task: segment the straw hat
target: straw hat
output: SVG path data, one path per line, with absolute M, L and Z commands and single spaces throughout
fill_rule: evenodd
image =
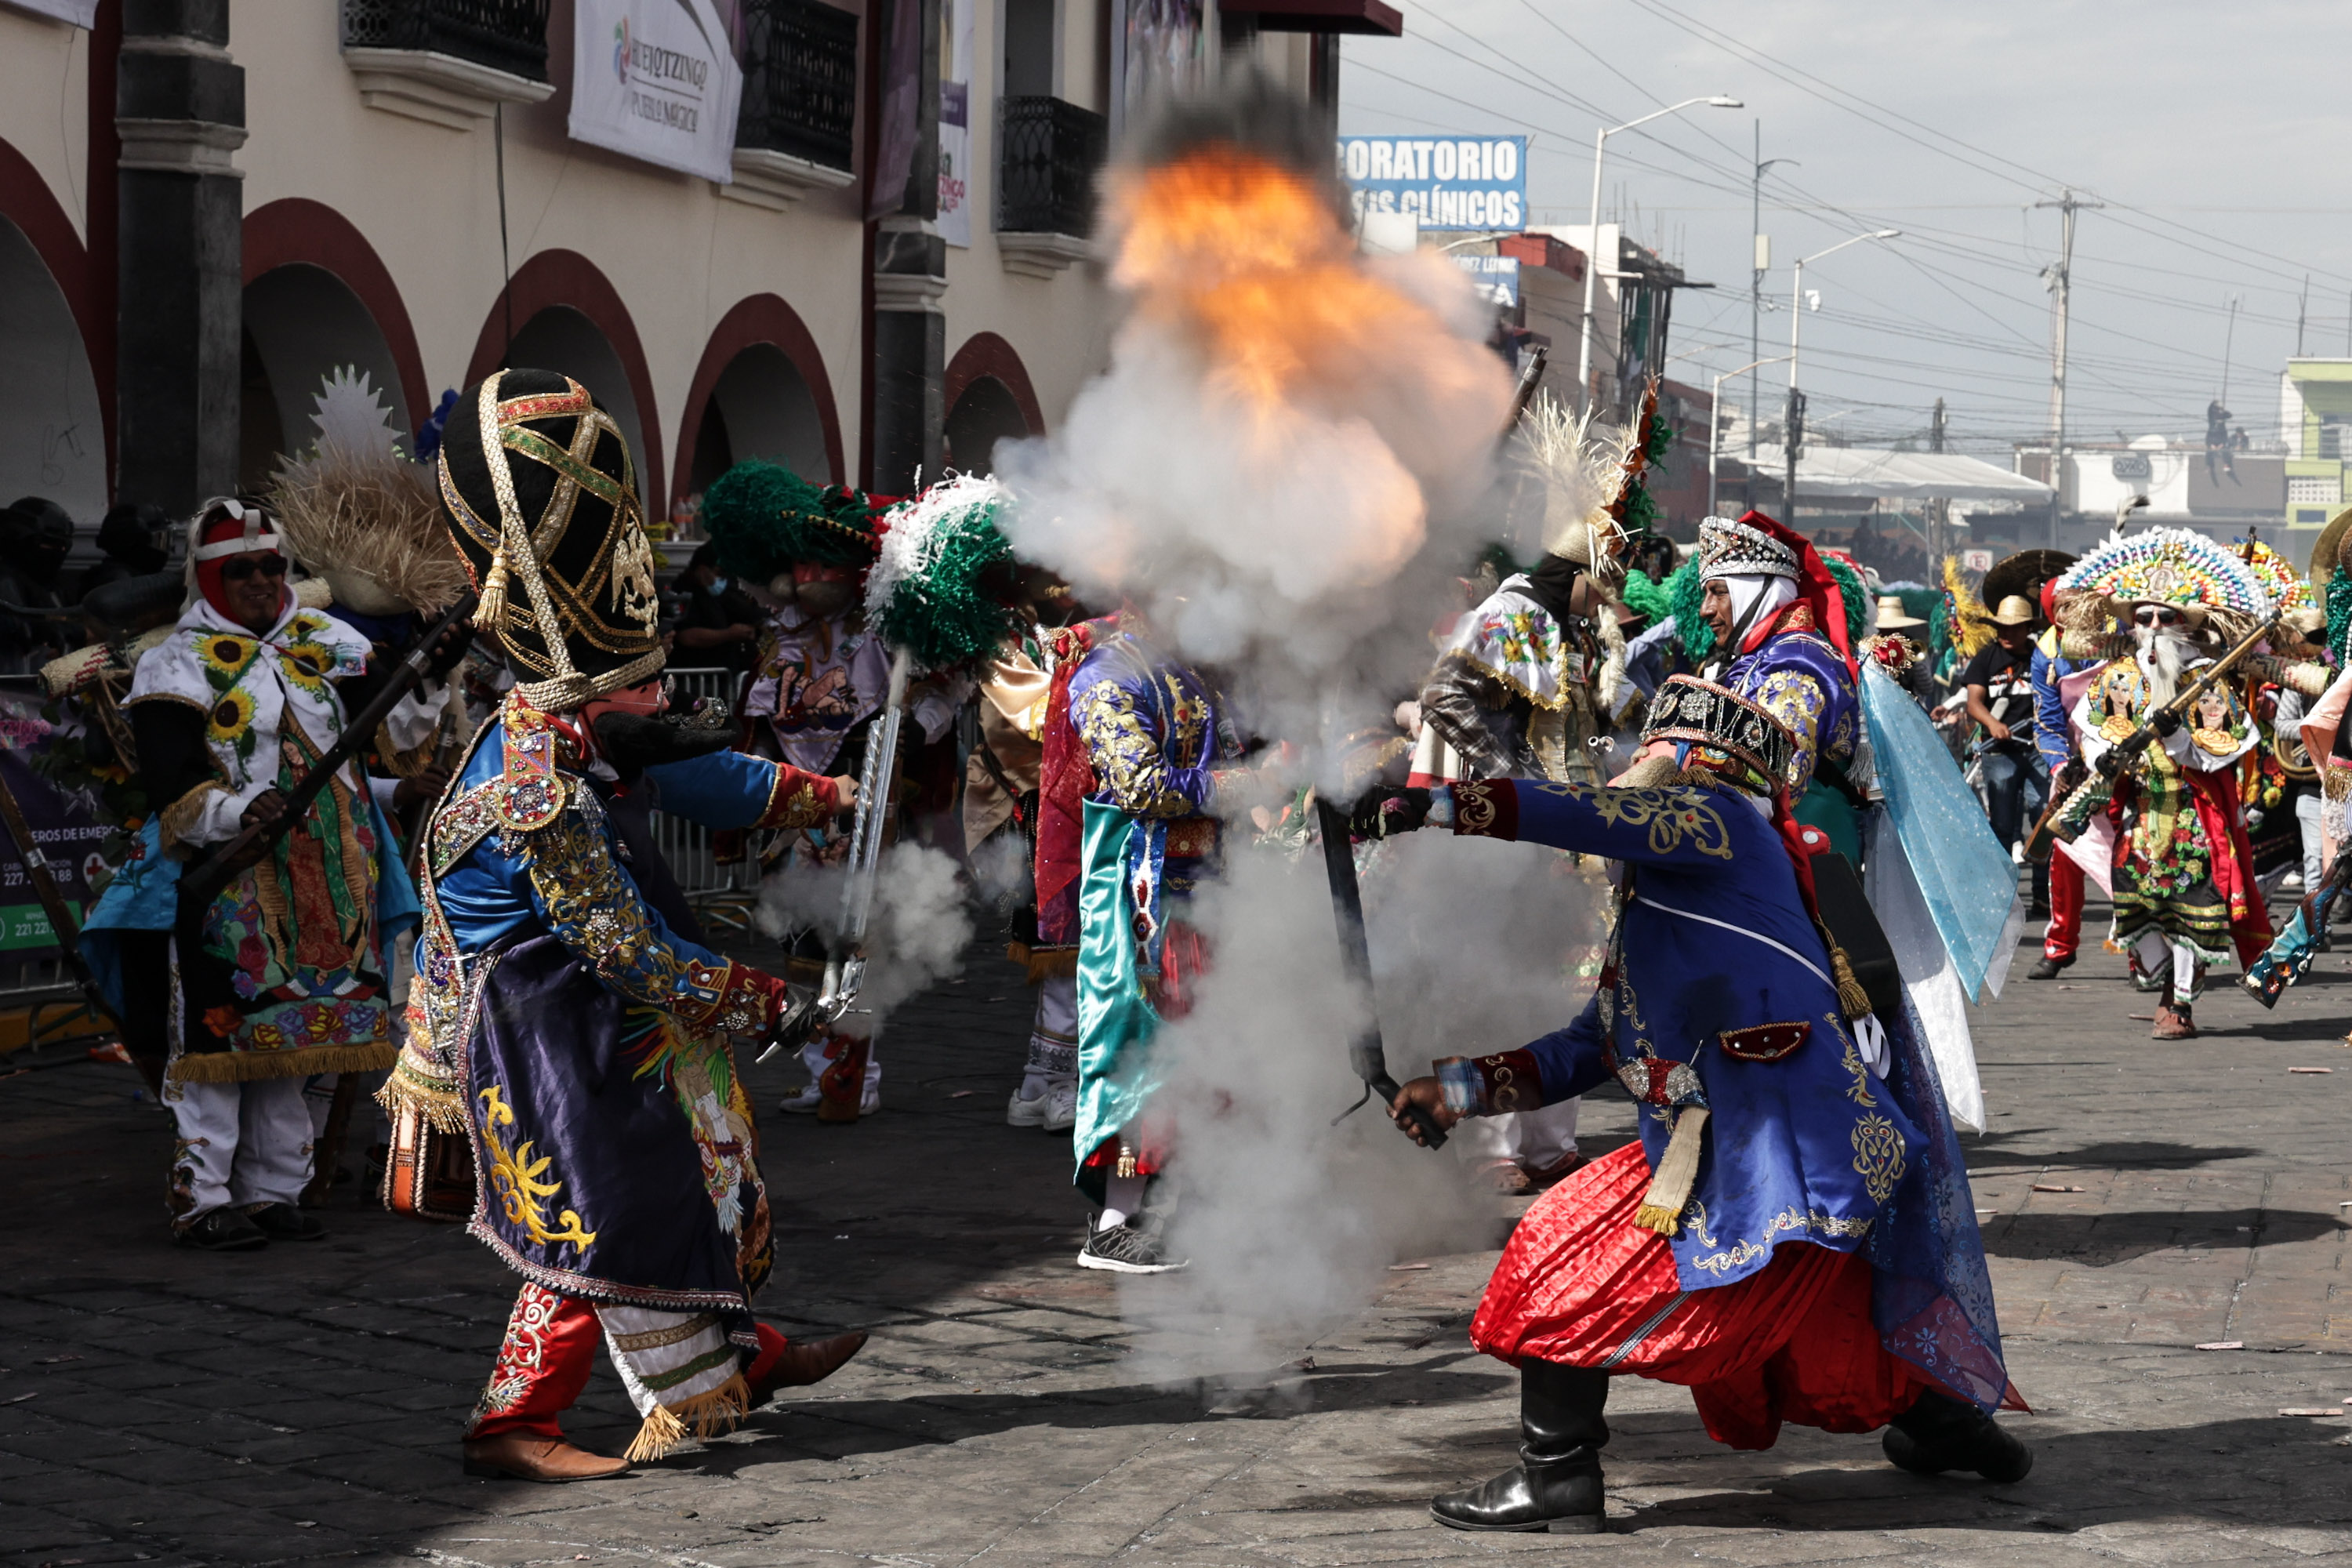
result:
M 1921 618 L 1909 615 L 1900 595 L 1888 595 L 1879 597 L 1876 627 L 1882 632 L 1921 626 L 1928 624 Z
M 2037 610 L 2032 601 L 2019 594 L 2011 594 L 2000 600 L 1991 617 L 1996 626 L 2011 626 L 2030 624 L 2037 618 Z

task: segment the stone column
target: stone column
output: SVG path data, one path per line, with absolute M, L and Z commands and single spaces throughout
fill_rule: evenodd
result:
M 117 496 L 186 515 L 208 496 L 233 492 L 237 479 L 240 414 L 242 174 L 231 156 L 246 139 L 244 76 L 228 53 L 229 0 L 122 0 L 123 36 L 117 68 L 116 123 L 121 144 L 118 184 Z
M 937 231 L 939 165 L 938 142 L 940 0 L 913 0 L 882 11 L 883 59 L 890 58 L 889 29 L 902 16 L 912 17 L 919 30 L 917 138 L 907 184 L 893 210 L 877 218 L 874 241 L 873 308 L 874 365 L 869 489 L 883 494 L 910 493 L 918 480 L 929 484 L 939 479 L 944 453 L 945 243 Z

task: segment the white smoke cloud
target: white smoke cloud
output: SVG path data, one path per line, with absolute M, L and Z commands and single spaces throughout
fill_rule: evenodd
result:
M 1339 794 L 1338 740 L 1417 694 L 1433 661 L 1432 626 L 1462 609 L 1456 580 L 1504 528 L 1494 461 L 1511 399 L 1508 369 L 1481 342 L 1488 321 L 1459 270 L 1435 254 L 1368 261 L 1308 221 L 1271 246 L 1252 214 L 1307 209 L 1245 197 L 1203 222 L 1160 220 L 1152 248 L 1129 237 L 1117 276 L 1143 285 L 1103 375 L 1082 390 L 1054 436 L 1000 451 L 999 465 L 1017 500 L 1004 526 L 1020 555 L 1056 569 L 1091 605 L 1140 607 L 1159 647 L 1214 677 L 1244 733 L 1290 743 L 1295 760 L 1271 785 L 1312 782 Z M 1360 1094 L 1345 1047 L 1366 1003 L 1344 979 L 1319 849 L 1296 860 L 1246 847 L 1247 822 L 1231 824 L 1225 881 L 1202 890 L 1192 912 L 1213 950 L 1188 1018 L 1163 1026 L 1153 1047 L 1164 1085 L 1152 1113 L 1173 1116 L 1171 1249 L 1193 1260 L 1189 1272 L 1130 1282 L 1122 1308 L 1145 1324 L 1145 1365 L 1160 1377 L 1256 1381 L 1370 1301 L 1398 1258 L 1494 1242 L 1496 1205 L 1453 1153 L 1419 1150 L 1372 1104 L 1333 1129 L 1329 1119 Z M 1594 933 L 1594 889 L 1544 851 L 1429 836 L 1387 847 L 1365 877 L 1379 1002 L 1395 1077 L 1416 1077 L 1435 1055 L 1513 1048 L 1568 1020 L 1582 999 L 1565 968 L 1570 948 Z M 1132 219 L 1149 183 L 1114 175 L 1114 206 Z
M 958 973 L 974 931 L 953 858 L 937 848 L 903 841 L 887 847 L 881 855 L 865 944 L 869 963 L 857 1006 L 839 1026 L 845 1034 L 867 1035 L 900 1003 L 940 980 Z M 846 871 L 843 867 L 798 864 L 763 882 L 754 917 L 755 928 L 773 942 L 809 929 L 830 940 L 837 930 Z

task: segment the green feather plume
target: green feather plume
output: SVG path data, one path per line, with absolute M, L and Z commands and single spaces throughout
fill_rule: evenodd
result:
M 1627 606 L 1654 623 L 1674 613 L 1667 587 L 1652 580 L 1645 573 L 1635 572 L 1629 574 L 1619 596 Z
M 1836 555 L 1822 553 L 1821 560 L 1839 586 L 1846 620 L 1849 647 L 1858 647 L 1865 635 L 1869 602 L 1864 582 L 1856 570 Z
M 867 617 L 890 646 L 906 648 L 925 671 L 939 671 L 973 663 L 998 648 L 1015 624 L 1007 605 L 982 589 L 982 578 L 992 568 L 1012 562 L 1014 552 L 999 527 L 1012 499 L 1008 490 L 992 479 L 966 475 L 949 479 L 886 515 L 880 557 L 867 579 Z
M 2347 632 L 2352 632 L 2352 572 L 2338 566 L 2331 576 L 2326 596 L 2326 648 L 2335 655 L 2340 665 L 2352 656 L 2347 649 Z
M 1710 655 L 1716 639 L 1712 627 L 1701 617 L 1700 605 L 1704 595 L 1698 563 L 1696 558 L 1681 565 L 1664 584 L 1672 612 L 1677 620 L 1677 639 L 1692 661 L 1703 661 Z
M 716 547 L 721 571 L 762 584 L 799 563 L 862 568 L 873 561 L 877 549 L 874 516 L 862 495 L 842 487 L 815 487 L 781 465 L 755 459 L 737 463 L 706 489 L 701 512 L 702 522 Z

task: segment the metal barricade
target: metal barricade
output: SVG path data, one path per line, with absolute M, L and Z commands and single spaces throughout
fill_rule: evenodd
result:
M 656 810 L 650 818 L 656 843 L 687 899 L 711 934 L 749 934 L 760 889 L 757 860 L 749 856 L 738 865 L 721 866 L 716 861 L 710 831 L 681 817 Z M 726 668 L 691 668 L 668 670 L 676 700 L 711 697 L 734 704 L 740 697 L 741 676 Z

